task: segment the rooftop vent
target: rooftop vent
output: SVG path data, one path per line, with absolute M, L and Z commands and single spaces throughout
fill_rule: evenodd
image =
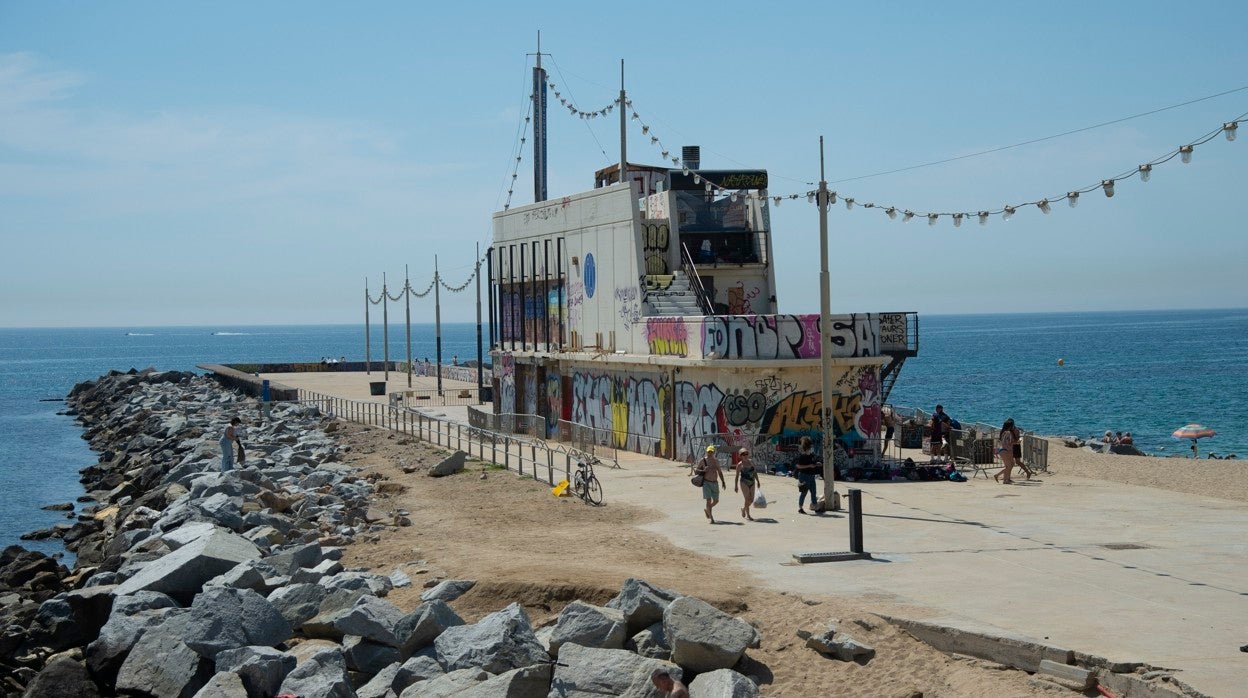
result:
M 682 161 L 685 166 L 691 169 L 700 169 L 700 146 L 682 146 Z

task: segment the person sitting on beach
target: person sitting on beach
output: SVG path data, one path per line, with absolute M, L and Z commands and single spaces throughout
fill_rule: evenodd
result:
M 1115 439 L 1112 431 L 1107 430 L 1102 438 L 1102 443 L 1108 445 L 1112 445 L 1118 442 Z
M 1120 445 L 1133 445 L 1133 438 L 1130 432 L 1126 432 L 1119 440 Z

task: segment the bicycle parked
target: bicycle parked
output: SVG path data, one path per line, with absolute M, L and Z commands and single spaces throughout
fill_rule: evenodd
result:
M 577 460 L 577 471 L 573 474 L 572 487 L 574 493 L 587 503 L 595 505 L 601 504 L 603 491 L 599 481 L 594 473 L 593 466 L 602 462 L 596 457 L 587 461 Z

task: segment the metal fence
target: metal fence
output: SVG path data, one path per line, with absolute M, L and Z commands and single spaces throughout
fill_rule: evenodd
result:
M 490 400 L 483 400 L 482 393 L 486 393 L 487 398 L 490 388 L 482 390 L 474 386 L 469 388 L 445 388 L 441 391 L 434 389 L 406 389 L 389 393 L 389 399 L 391 406 L 417 408 L 427 406 L 468 405 L 477 405 Z
M 963 424 L 961 430 L 951 430 L 951 454 L 956 458 L 966 458 L 968 463 L 1001 465 L 1000 457 L 995 452 L 995 446 L 1000 436 L 1000 428 L 979 422 L 971 424 Z M 890 406 L 898 419 L 898 436 L 903 447 L 917 447 L 906 443 L 907 439 L 901 432 L 909 432 L 908 436 L 915 436 L 909 431 L 917 427 L 923 453 L 931 454 L 930 445 L 922 436 L 923 428 L 930 422 L 931 414 L 919 409 L 900 406 Z M 1034 471 L 1048 472 L 1048 440 L 1030 431 L 1022 431 L 1022 462 Z
M 590 458 L 592 454 L 579 453 L 573 448 L 548 444 L 540 439 L 510 434 L 425 414 L 415 409 L 379 403 L 346 399 L 299 389 L 298 402 L 316 406 L 328 416 L 367 425 L 389 429 L 443 448 L 460 450 L 482 461 L 495 464 L 553 486 L 563 479 L 569 479 L 577 461 Z
M 523 435 L 542 440 L 546 439 L 547 429 L 547 423 L 546 418 L 539 415 L 510 413 L 496 414 L 482 410 L 469 408 L 468 412 L 469 424 L 475 427 L 500 433 Z
M 557 426 L 558 439 L 581 451 L 595 456 L 604 462 L 608 461 L 618 467 L 618 449 L 616 445 L 616 436 L 613 431 L 591 427 L 559 419 Z M 654 439 L 647 449 L 639 451 L 651 455 L 657 455 L 658 440 Z M 625 434 L 626 440 L 644 438 L 634 434 Z

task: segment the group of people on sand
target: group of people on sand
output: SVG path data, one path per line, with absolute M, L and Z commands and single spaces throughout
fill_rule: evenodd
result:
M 708 445 L 702 458 L 690 465 L 690 475 L 700 477 L 705 516 L 711 524 L 715 523 L 713 511 L 720 501 L 721 487 L 726 489 L 726 479 L 714 445 Z M 803 436 L 800 441 L 799 452 L 795 462 L 796 475 L 799 483 L 799 514 L 806 514 L 805 506 L 806 496 L 810 494 L 810 505 L 813 513 L 816 506 L 816 476 L 821 466 L 815 455 L 813 441 L 809 436 Z M 754 521 L 751 510 L 755 505 L 759 487 L 757 466 L 753 462 L 749 449 L 741 447 L 737 452 L 734 480 L 734 490 L 743 496 L 743 505 L 740 510 L 741 517 L 749 521 Z
M 1109 445 L 1134 445 L 1133 437 L 1129 431 L 1125 433 L 1121 431 L 1114 432 L 1107 430 L 1102 438 L 1102 443 Z

